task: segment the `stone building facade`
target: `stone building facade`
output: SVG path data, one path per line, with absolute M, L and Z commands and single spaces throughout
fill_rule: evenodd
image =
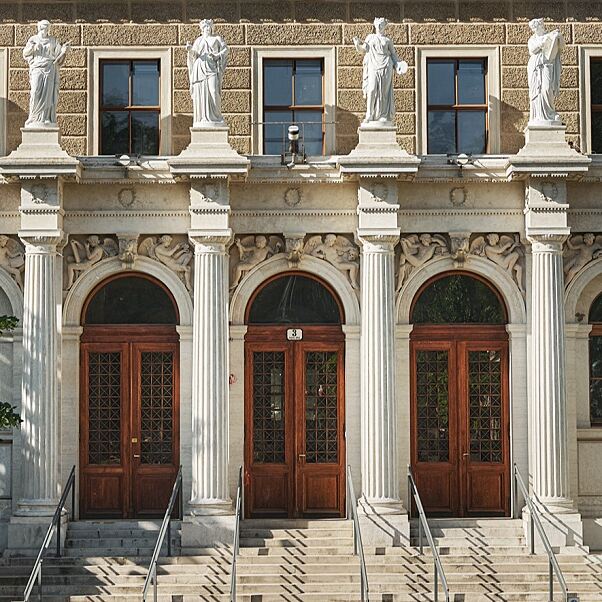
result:
M 0 312 L 20 317 L 20 328 L 0 338 L 0 397 L 17 405 L 25 422 L 20 430 L 0 433 L 0 548 L 28 548 L 46 524 L 72 466 L 76 466 L 78 487 L 76 518 L 160 515 L 179 464 L 183 468 L 185 512 L 183 545 L 230 542 L 238 467 L 244 465 L 248 515 L 337 515 L 343 513 L 348 464 L 351 468 L 367 541 L 401 543 L 407 534 L 406 466 L 412 466 L 429 511 L 450 516 L 519 516 L 511 473 L 515 463 L 553 517 L 548 527 L 556 543 L 602 548 L 602 481 L 596 463 L 602 447 L 602 406 L 598 406 L 598 306 L 602 285 L 602 215 L 598 207 L 602 166 L 596 153 L 596 58 L 602 56 L 602 30 L 598 3 L 441 2 L 269 1 L 2 2 L 0 10 L 0 236 Z M 279 60 L 320 62 L 323 153 L 291 163 L 265 151 L 266 64 Z M 155 61 L 159 70 L 156 110 L 160 125 L 159 152 L 150 156 L 129 151 L 102 155 L 101 70 L 112 61 Z M 486 153 L 430 153 L 428 61 L 464 61 L 484 65 Z M 49 19 L 53 36 L 73 44 L 61 72 L 56 143 L 21 132 L 29 107 L 29 74 L 21 50 L 40 19 Z M 222 108 L 229 130 L 193 132 L 185 44 L 198 36 L 198 21 L 209 16 L 231 49 L 223 84 Z M 351 40 L 368 35 L 376 14 L 390 20 L 387 31 L 409 72 L 395 79 L 395 127 L 357 132 L 363 118 L 362 59 Z M 525 132 L 530 113 L 527 74 L 529 20 L 541 15 L 564 35 L 563 68 L 557 108 L 567 129 Z

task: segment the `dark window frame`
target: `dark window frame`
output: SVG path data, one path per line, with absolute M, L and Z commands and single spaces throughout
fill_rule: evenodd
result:
M 590 57 L 589 87 L 590 87 L 589 101 L 590 105 L 590 150 L 592 154 L 599 154 L 594 151 L 593 126 L 593 117 L 594 113 L 602 113 L 602 104 L 596 104 L 592 102 L 593 91 L 592 80 L 592 71 L 591 67 L 593 63 L 602 63 L 602 56 L 598 56 L 594 57 Z M 600 142 L 600 153 L 602 153 L 602 139 Z
M 128 113 L 128 150 L 123 154 L 134 154 L 132 146 L 132 113 L 143 112 L 155 112 L 158 116 L 158 133 L 157 146 L 158 154 L 160 154 L 162 133 L 161 128 L 161 95 L 162 87 L 161 58 L 154 59 L 140 58 L 118 59 L 108 58 L 99 60 L 99 122 L 98 120 L 100 153 L 102 156 L 104 150 L 103 113 L 120 111 Z M 133 91 L 133 63 L 156 63 L 158 70 L 157 91 L 158 105 L 132 105 Z M 126 105 L 103 105 L 104 89 L 104 66 L 108 64 L 129 64 L 128 87 L 129 103 Z
M 291 93 L 292 105 L 267 105 L 265 99 L 265 93 L 263 93 L 261 101 L 261 108 L 262 121 L 264 126 L 263 130 L 262 151 L 266 155 L 266 142 L 265 129 L 266 121 L 265 117 L 266 111 L 292 111 L 294 119 L 297 112 L 312 111 L 321 111 L 322 117 L 322 126 L 321 130 L 322 138 L 322 144 L 321 155 L 325 155 L 326 141 L 326 127 L 325 118 L 326 114 L 325 93 L 325 60 L 323 57 L 273 58 L 269 57 L 262 60 L 262 75 L 265 91 L 266 71 L 266 67 L 270 64 L 292 62 Z M 321 66 L 322 98 L 322 104 L 318 105 L 297 105 L 295 102 L 295 81 L 296 67 L 297 63 L 305 61 L 319 61 Z M 290 123 L 300 124 L 295 119 Z
M 430 147 L 430 142 L 428 132 L 428 125 L 429 113 L 432 111 L 453 111 L 456 115 L 455 123 L 456 153 L 464 152 L 458 148 L 458 124 L 457 113 L 473 111 L 485 114 L 485 153 L 490 153 L 490 121 L 488 97 L 489 97 L 489 62 L 488 57 L 433 57 L 426 57 L 426 71 L 425 75 L 426 83 L 426 112 L 427 154 L 431 154 Z M 458 68 L 460 62 L 481 62 L 484 66 L 484 104 L 464 104 L 458 103 Z M 430 105 L 428 99 L 428 89 L 429 85 L 428 74 L 428 69 L 429 63 L 454 63 L 454 104 L 450 105 Z
M 588 360 L 589 382 L 588 397 L 590 417 L 590 426 L 599 428 L 602 427 L 602 416 L 598 417 L 592 417 L 592 385 L 595 383 L 602 383 L 602 376 L 598 377 L 593 376 L 592 347 L 593 339 L 602 337 L 602 322 L 598 322 L 592 321 L 594 311 L 599 309 L 596 307 L 602 300 L 602 293 L 594 299 L 590 306 L 588 321 L 591 326 L 588 342 Z

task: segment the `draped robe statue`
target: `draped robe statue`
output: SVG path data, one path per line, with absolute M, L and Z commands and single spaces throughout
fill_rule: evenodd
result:
M 530 99 L 530 124 L 546 124 L 552 122 L 556 123 L 560 122 L 560 118 L 555 108 L 555 102 L 560 90 L 561 63 L 560 56 L 561 51 L 565 44 L 561 34 L 557 29 L 548 33 L 545 29 L 543 19 L 534 19 L 528 23 L 533 33 L 528 42 L 528 48 L 530 56 L 527 67 Z
M 388 22 L 383 18 L 374 19 L 375 33 L 369 34 L 363 43 L 356 36 L 353 40 L 356 49 L 365 54 L 363 62 L 363 81 L 362 90 L 367 102 L 367 109 L 364 123 L 372 122 L 389 123 L 393 121 L 395 112 L 393 80 L 394 69 L 399 75 L 407 73 L 408 66 L 406 62 L 399 60 L 392 41 L 383 33 Z
M 70 47 L 69 41 L 62 45 L 53 37 L 48 34 L 49 21 L 43 20 L 37 23 L 38 33 L 29 38 L 22 54 L 29 65 L 30 89 L 30 98 L 29 115 L 24 127 L 55 127 L 57 120 L 56 113 L 59 90 L 59 67 L 63 64 L 66 54 Z
M 221 110 L 221 95 L 223 75 L 227 64 L 228 52 L 228 47 L 222 38 L 213 34 L 213 21 L 205 20 L 200 23 L 202 35 L 196 39 L 194 43 L 186 46 L 188 53 L 187 61 L 189 74 L 190 90 L 193 103 L 193 127 L 212 126 L 221 126 L 225 125 Z

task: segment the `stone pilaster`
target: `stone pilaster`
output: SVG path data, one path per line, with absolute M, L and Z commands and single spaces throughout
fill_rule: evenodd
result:
M 363 507 L 380 513 L 392 506 L 398 513 L 400 506 L 400 484 L 397 457 L 397 425 L 395 395 L 395 381 L 394 246 L 399 241 L 396 235 L 362 236 L 362 310 L 361 345 L 362 465 Z
M 25 265 L 23 337 L 22 413 L 23 423 L 21 428 L 22 448 L 22 464 L 21 497 L 16 514 L 23 516 L 48 516 L 53 514 L 58 499 L 59 451 L 59 406 L 58 389 L 59 355 L 56 273 L 57 247 L 62 241 L 62 236 L 25 235 L 20 235 L 26 247 Z
M 228 491 L 228 377 L 229 373 L 228 324 L 228 256 L 227 249 L 231 236 L 227 233 L 220 235 L 190 236 L 195 248 L 193 343 L 192 432 L 192 493 L 189 505 L 192 514 L 214 514 L 231 513 L 231 501 Z

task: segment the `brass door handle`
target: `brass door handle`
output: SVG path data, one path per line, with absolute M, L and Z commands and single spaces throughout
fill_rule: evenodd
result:
M 462 456 L 465 458 L 469 456 L 471 454 L 467 453 L 463 453 Z
M 140 454 L 134 454 L 133 457 L 136 458 L 140 458 Z
M 305 458 L 306 456 L 306 454 L 299 454 L 298 457 L 299 461 L 301 458 Z

